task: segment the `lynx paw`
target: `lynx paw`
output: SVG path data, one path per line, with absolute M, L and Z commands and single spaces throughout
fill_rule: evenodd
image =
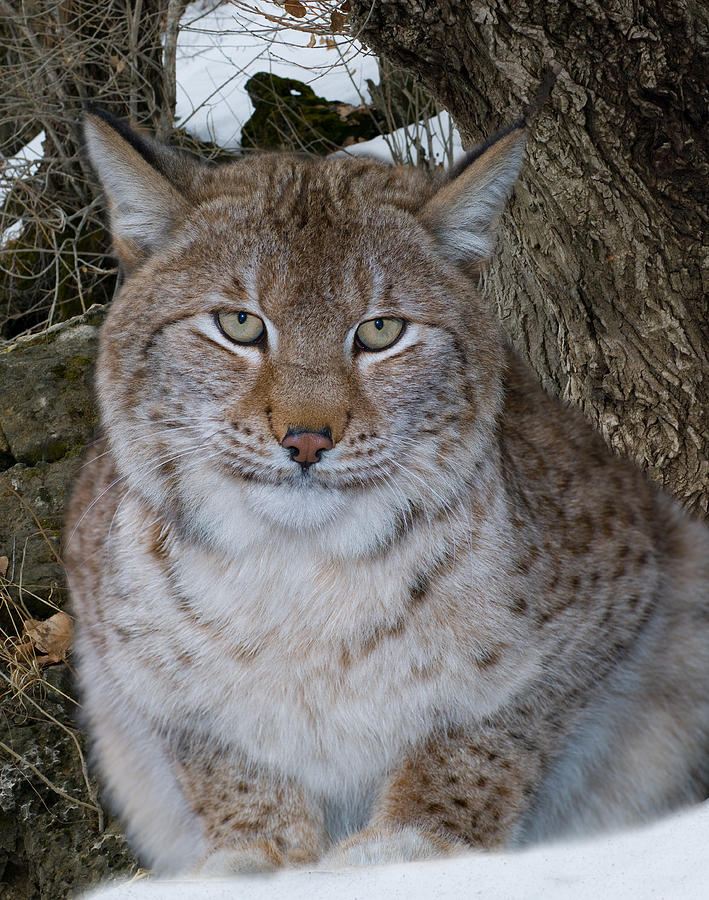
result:
M 193 876 L 204 878 L 213 878 L 224 877 L 236 874 L 250 874 L 274 871 L 286 864 L 286 860 L 271 841 L 263 840 L 239 847 L 218 849 L 209 854 L 196 866 L 189 872 Z
M 319 867 L 327 869 L 388 863 L 393 863 L 436 858 L 454 854 L 465 849 L 464 845 L 431 832 L 427 832 L 411 827 L 392 829 L 369 828 L 356 834 L 332 848 L 321 860 Z

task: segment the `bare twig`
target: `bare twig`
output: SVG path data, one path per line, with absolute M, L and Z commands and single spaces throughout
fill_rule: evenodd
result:
M 16 497 L 21 504 L 30 514 L 38 528 L 39 535 L 41 534 L 50 550 L 59 564 L 63 565 L 61 558 L 57 552 L 38 519 L 32 508 L 16 490 L 11 485 L 4 476 L 0 475 L 0 481 L 8 491 Z
M 91 99 L 119 115 L 132 114 L 140 124 L 172 123 L 173 110 L 165 110 L 161 33 L 170 6 L 173 29 L 179 22 L 179 7 L 173 0 L 112 0 L 109 4 L 87 0 L 0 0 L 0 55 L 2 59 L 3 117 L 0 128 L 0 166 L 0 338 L 12 338 L 81 312 L 93 302 L 107 302 L 113 293 L 115 269 L 103 262 L 109 242 L 104 228 L 102 211 L 94 201 L 95 179 L 78 148 L 78 121 L 82 104 Z M 19 160 L 17 154 L 29 140 L 45 138 L 34 159 Z M 176 39 L 173 34 L 167 44 L 168 54 Z
M 115 269 L 105 261 L 108 244 L 101 209 L 94 199 L 95 178 L 79 148 L 77 125 L 82 105 L 89 100 L 156 130 L 160 137 L 190 144 L 184 130 L 191 117 L 182 120 L 180 133 L 173 132 L 177 44 L 187 0 L 112 0 L 108 4 L 87 0 L 0 0 L 0 55 L 2 66 L 3 120 L 0 124 L 0 340 L 45 329 L 52 323 L 82 312 L 93 303 L 110 301 L 115 287 Z M 239 16 L 233 31 L 263 38 L 264 67 L 268 69 L 268 58 L 292 41 L 290 29 L 307 33 L 313 41 L 337 51 L 335 61 L 314 74 L 319 75 L 336 66 L 345 66 L 362 49 L 351 32 L 347 0 L 295 0 L 289 4 L 231 0 Z M 431 164 L 435 135 L 432 102 L 415 87 L 409 93 L 409 124 L 402 137 L 388 139 L 395 161 Z M 302 139 L 306 129 L 298 127 L 298 134 L 284 135 L 284 144 L 329 147 L 326 136 Z M 16 155 L 32 138 L 37 142 L 44 138 L 35 159 L 18 160 Z M 207 7 L 186 26 L 199 32 Z M 201 105 L 214 104 L 221 85 Z M 238 76 L 238 67 L 225 83 Z
M 176 82 L 176 58 L 180 19 L 186 6 L 185 0 L 169 0 L 168 4 L 164 40 L 163 82 L 164 86 L 165 106 L 160 120 L 159 137 L 163 139 L 167 138 L 173 127 L 172 115 L 175 109 L 177 89 Z
M 63 791 L 52 782 L 35 766 L 23 757 L 17 753 L 4 742 L 0 741 L 0 749 L 9 755 L 22 765 L 29 769 L 35 775 L 48 787 L 59 796 L 72 803 L 80 806 L 98 814 L 103 815 L 100 807 L 94 804 L 83 801 L 70 795 Z

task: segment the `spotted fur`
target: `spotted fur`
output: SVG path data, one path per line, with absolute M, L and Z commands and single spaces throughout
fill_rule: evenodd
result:
M 472 278 L 491 250 L 495 224 L 521 164 L 524 129 L 507 131 L 450 181 L 369 161 L 261 155 L 210 168 L 91 114 L 86 123 L 86 144 L 106 190 L 116 249 L 127 277 L 104 325 L 96 380 L 105 436 L 93 447 L 75 490 L 67 525 L 66 560 L 78 625 L 79 672 L 98 768 L 138 853 L 160 873 L 249 871 L 282 865 L 362 863 L 440 855 L 634 823 L 701 797 L 709 769 L 709 540 L 706 532 L 628 463 L 612 456 L 577 413 L 546 396 L 508 346 Z M 391 315 L 407 321 L 401 340 L 378 353 L 359 350 L 353 337 L 360 322 Z M 263 319 L 268 337 L 260 346 L 236 345 L 216 326 L 215 314 L 243 309 Z M 334 447 L 303 469 L 281 444 L 290 429 L 330 430 Z

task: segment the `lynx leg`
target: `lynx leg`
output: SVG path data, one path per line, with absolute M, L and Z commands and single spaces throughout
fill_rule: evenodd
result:
M 140 850 L 143 861 L 159 875 L 173 875 L 189 871 L 211 874 L 264 870 L 316 860 L 321 855 L 325 841 L 324 816 L 321 808 L 294 785 L 269 779 L 262 775 L 247 774 L 243 760 L 193 752 L 188 760 L 181 757 L 138 711 L 114 690 L 111 705 L 105 703 L 106 691 L 96 691 L 97 680 L 84 693 L 84 707 L 94 724 L 94 752 L 113 806 L 125 823 L 130 842 Z
M 522 813 L 529 804 L 532 788 L 538 781 L 542 767 L 541 753 L 528 743 L 524 745 L 509 736 L 491 729 L 468 735 L 456 734 L 431 738 L 422 749 L 408 756 L 391 774 L 377 800 L 369 827 L 340 843 L 322 861 L 328 867 L 414 860 L 449 855 L 472 847 L 493 848 L 508 843 Z
M 93 755 L 101 772 L 112 805 L 121 817 L 131 844 L 137 849 L 144 864 L 162 875 L 177 874 L 195 864 L 204 855 L 205 847 L 202 825 L 186 800 L 177 779 L 168 748 L 157 731 L 129 704 L 121 701 L 114 688 L 113 695 L 91 689 L 84 691 L 84 711 L 93 723 Z M 108 695 L 113 702 L 110 706 L 105 700 Z
M 286 780 L 272 778 L 249 767 L 241 760 L 193 752 L 190 759 L 178 763 L 178 777 L 188 802 L 203 824 L 207 851 L 191 872 L 201 875 L 224 875 L 236 872 L 268 871 L 283 866 L 315 862 L 322 854 L 326 839 L 322 805 L 307 796 L 301 788 Z

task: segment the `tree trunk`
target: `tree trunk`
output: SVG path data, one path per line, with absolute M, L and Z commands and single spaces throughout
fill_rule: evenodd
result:
M 554 61 L 562 67 L 553 95 L 532 128 L 522 179 L 503 225 L 500 254 L 487 275 L 487 288 L 515 345 L 530 362 L 549 391 L 578 404 L 615 451 L 631 456 L 694 513 L 707 515 L 709 504 L 708 358 L 709 354 L 707 244 L 701 240 L 707 221 L 708 124 L 707 47 L 709 7 L 693 0 L 652 0 L 633 4 L 627 0 L 550 0 L 457 2 L 452 0 L 352 0 L 353 32 L 380 54 L 415 73 L 451 112 L 470 145 L 517 117 L 534 95 L 544 68 Z

